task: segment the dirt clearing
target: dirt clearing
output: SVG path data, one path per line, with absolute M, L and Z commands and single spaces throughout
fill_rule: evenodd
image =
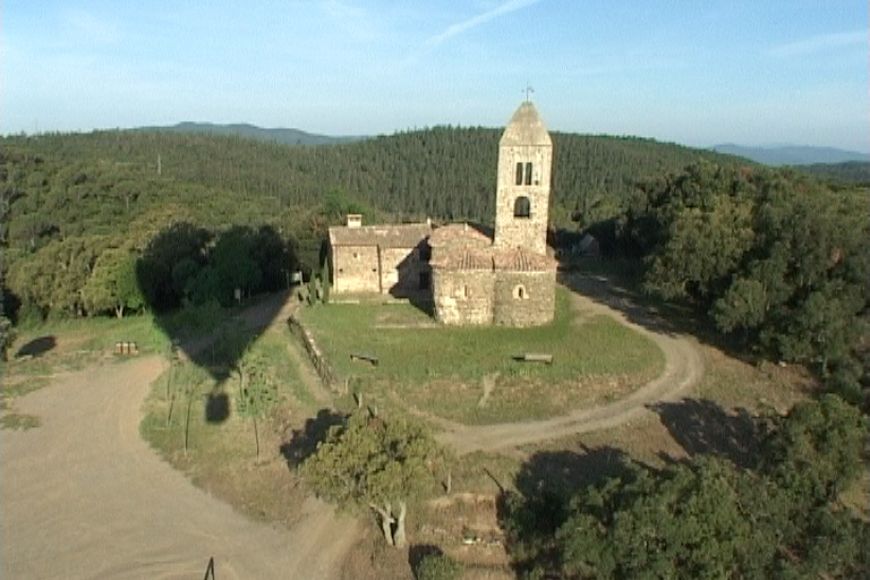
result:
M 162 372 L 164 363 L 154 356 L 123 363 L 97 366 L 56 379 L 49 386 L 15 401 L 20 411 L 40 417 L 42 426 L 25 432 L 3 431 L 0 447 L 2 474 L 0 533 L 2 578 L 202 578 L 210 557 L 214 557 L 216 578 L 331 578 L 338 575 L 342 561 L 356 535 L 346 531 L 359 525 L 351 519 L 337 517 L 331 508 L 316 500 L 306 500 L 300 520 L 291 530 L 254 522 L 197 488 L 158 457 L 139 436 L 140 408 L 150 382 Z

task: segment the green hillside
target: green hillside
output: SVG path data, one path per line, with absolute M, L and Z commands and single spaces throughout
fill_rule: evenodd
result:
M 327 192 L 338 191 L 357 202 L 392 215 L 396 219 L 424 218 L 468 220 L 490 223 L 492 218 L 499 130 L 441 127 L 327 147 L 295 147 L 228 136 L 166 132 L 107 131 L 84 134 L 51 134 L 32 137 L 10 137 L 0 140 L 5 186 L 11 195 L 10 246 L 32 250 L 49 239 L 85 233 L 109 233 L 149 208 L 175 202 L 187 208 L 205 225 L 224 227 L 238 223 L 263 222 L 279 224 L 285 214 L 295 217 L 321 203 Z M 554 206 L 551 219 L 556 226 L 569 224 L 571 213 L 587 207 L 591 219 L 614 215 L 636 181 L 678 169 L 701 158 L 730 162 L 731 158 L 704 151 L 642 139 L 555 134 Z
M 0 138 L 0 177 L 4 226 L 2 233 L 4 284 L 25 303 L 39 305 L 40 314 L 63 312 L 74 315 L 111 310 L 120 288 L 131 286 L 128 279 L 149 257 L 159 278 L 152 306 L 168 307 L 216 296 L 223 304 L 232 299 L 232 286 L 253 293 L 280 287 L 298 257 L 304 271 L 318 269 L 326 227 L 350 211 L 365 213 L 367 221 L 420 219 L 492 222 L 499 129 L 439 127 L 350 143 L 326 146 L 291 146 L 231 136 L 154 131 L 103 131 L 84 134 L 54 134 Z M 703 158 L 730 164 L 739 161 L 713 153 L 639 139 L 555 134 L 554 225 L 576 230 L 579 224 L 612 217 L 624 209 L 636 182 L 674 171 Z M 265 244 L 290 258 L 272 279 L 262 272 L 270 258 L 260 250 Z M 238 251 L 251 252 L 252 273 L 243 283 L 229 265 Z M 222 247 L 226 258 L 213 262 Z

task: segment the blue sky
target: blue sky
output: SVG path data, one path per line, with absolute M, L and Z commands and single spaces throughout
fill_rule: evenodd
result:
M 83 130 L 195 121 L 248 122 L 267 127 L 294 127 L 325 134 L 376 134 L 439 124 L 501 126 L 508 120 L 528 82 L 535 90 L 533 98 L 550 129 L 570 132 L 636 135 L 700 146 L 729 142 L 754 145 L 784 143 L 836 146 L 870 152 L 870 97 L 868 93 L 868 2 L 864 0 L 485 0 L 416 2 L 409 0 L 357 2 L 349 0 L 233 2 L 4 0 L 0 6 L 0 133 Z

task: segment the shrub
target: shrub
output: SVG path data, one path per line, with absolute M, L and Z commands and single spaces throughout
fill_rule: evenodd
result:
M 454 580 L 459 578 L 463 572 L 463 568 L 462 564 L 446 555 L 442 553 L 438 554 L 429 554 L 422 557 L 415 568 L 414 573 L 417 580 Z

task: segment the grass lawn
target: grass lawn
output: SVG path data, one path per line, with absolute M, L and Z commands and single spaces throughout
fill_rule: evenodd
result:
M 497 327 L 445 327 L 435 324 L 422 312 L 408 304 L 383 305 L 371 304 L 317 306 L 303 311 L 302 318 L 340 376 L 351 378 L 352 387 L 374 397 L 382 405 L 399 400 L 424 412 L 464 423 L 481 424 L 556 416 L 573 409 L 618 398 L 660 373 L 665 358 L 652 341 L 606 316 L 583 316 L 572 308 L 569 291 L 558 286 L 555 322 L 541 327 L 521 329 Z M 512 357 L 527 352 L 553 354 L 553 365 L 517 362 Z M 350 360 L 350 353 L 365 353 L 379 358 L 378 367 Z

